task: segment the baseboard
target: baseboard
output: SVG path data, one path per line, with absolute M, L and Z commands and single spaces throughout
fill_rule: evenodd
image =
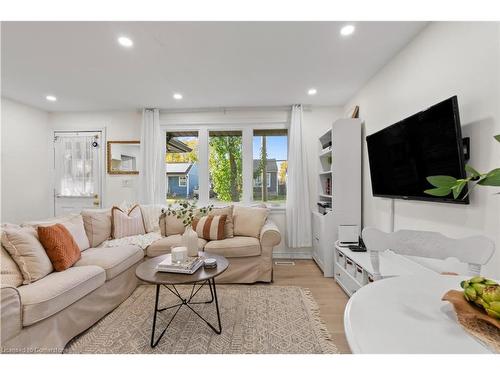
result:
M 280 252 L 273 252 L 273 259 L 312 259 L 311 252 L 309 251 L 300 252 L 288 251 L 284 251 Z

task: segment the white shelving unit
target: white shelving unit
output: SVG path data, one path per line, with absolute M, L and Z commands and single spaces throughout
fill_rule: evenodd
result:
M 361 225 L 361 119 L 342 119 L 334 122 L 331 128 L 318 138 L 318 169 L 317 173 L 318 185 L 318 202 L 326 202 L 330 204 L 332 210 L 324 215 L 319 213 L 315 208 L 312 213 L 313 237 L 313 258 L 323 272 L 325 277 L 334 277 L 334 249 L 337 238 L 338 226 L 342 224 Z

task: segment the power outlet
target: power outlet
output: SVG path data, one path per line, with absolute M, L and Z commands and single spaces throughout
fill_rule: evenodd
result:
M 122 182 L 122 187 L 127 188 L 131 188 L 132 186 L 132 180 L 130 179 L 123 179 Z

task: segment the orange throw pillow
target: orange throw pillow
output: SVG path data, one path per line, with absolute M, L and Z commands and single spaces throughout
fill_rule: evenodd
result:
M 42 244 L 53 266 L 56 271 L 62 271 L 74 265 L 81 257 L 80 249 L 69 231 L 61 224 L 55 224 L 55 225 L 43 227 L 41 226 L 38 227 L 38 235 L 40 243 Z

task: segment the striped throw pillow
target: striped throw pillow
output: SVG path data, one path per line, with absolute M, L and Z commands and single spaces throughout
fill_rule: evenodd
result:
M 112 237 L 115 239 L 137 235 L 144 234 L 146 233 L 145 226 L 143 219 L 142 213 L 139 205 L 135 205 L 128 211 L 130 212 L 126 213 L 119 208 L 115 206 L 112 209 Z
M 215 215 L 213 216 L 205 216 L 199 219 L 194 219 L 192 225 L 193 229 L 197 232 L 198 237 L 207 240 L 220 240 L 224 239 L 224 231 L 227 215 Z

